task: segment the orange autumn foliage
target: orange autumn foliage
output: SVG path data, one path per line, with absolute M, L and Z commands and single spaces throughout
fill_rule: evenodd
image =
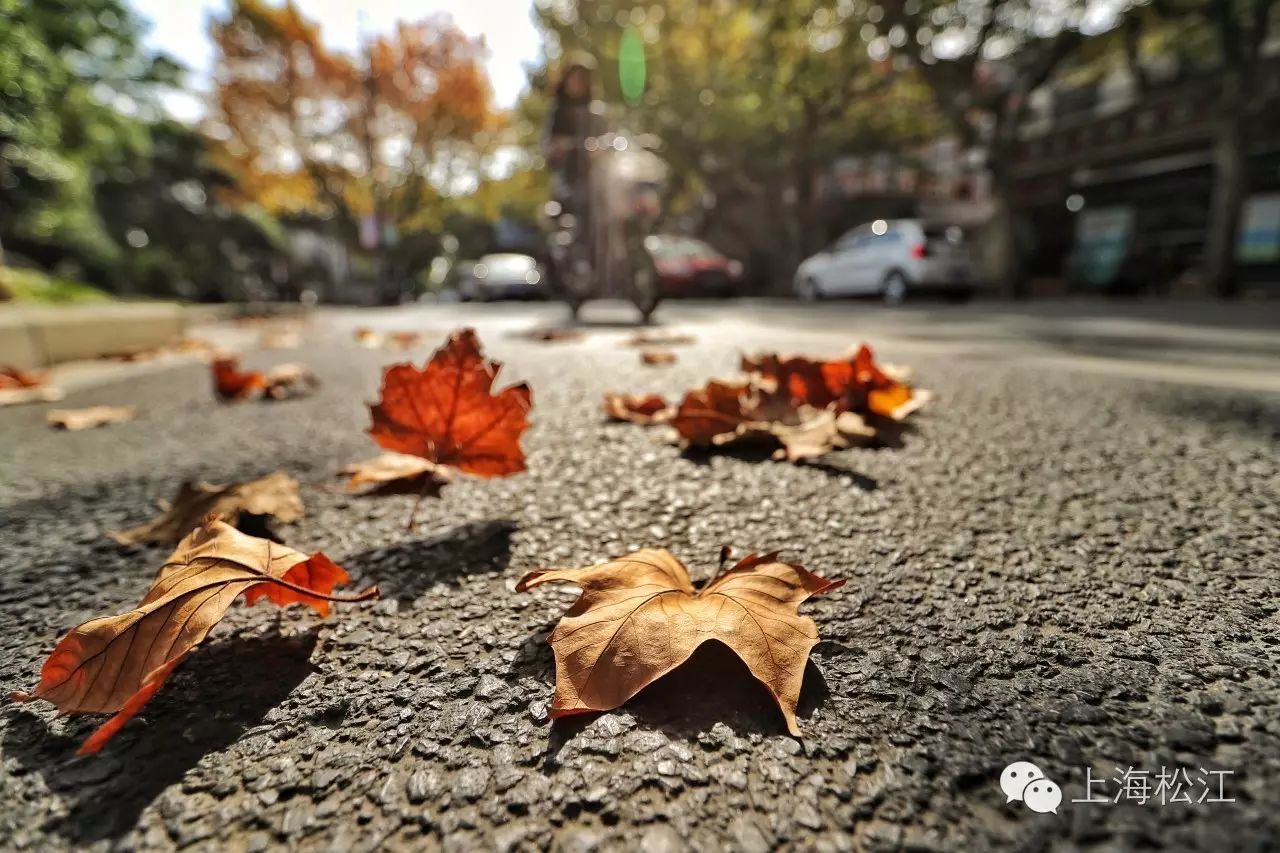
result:
M 394 452 L 412 454 L 433 463 L 482 477 L 506 476 L 525 470 L 525 457 L 519 441 L 528 424 L 527 414 L 531 406 L 531 392 L 525 383 L 509 386 L 495 393 L 492 386 L 502 365 L 486 359 L 473 329 L 454 332 L 421 370 L 408 363 L 392 365 L 384 371 L 380 400 L 370 407 L 372 423 L 368 433 L 383 447 Z

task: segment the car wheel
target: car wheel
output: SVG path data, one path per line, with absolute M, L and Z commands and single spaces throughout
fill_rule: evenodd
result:
M 887 276 L 882 287 L 883 300 L 888 304 L 893 305 L 901 304 L 906 298 L 908 290 L 908 283 L 902 272 L 894 271 Z
M 801 299 L 805 301 L 815 302 L 823 299 L 823 294 L 815 277 L 809 276 L 801 281 L 798 288 L 798 292 Z

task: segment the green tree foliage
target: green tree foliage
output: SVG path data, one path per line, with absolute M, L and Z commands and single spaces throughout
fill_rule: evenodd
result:
M 139 24 L 121 0 L 0 0 L 0 240 L 7 251 L 59 274 L 87 279 L 116 292 L 213 298 L 240 295 L 242 279 L 275 252 L 268 222 L 232 213 L 212 202 L 211 191 L 226 180 L 208 163 L 201 139 L 185 126 L 163 118 L 156 99 L 160 88 L 180 83 L 180 68 L 166 57 L 148 54 L 139 47 Z
M 625 104 L 619 70 L 620 47 L 628 33 L 639 34 L 645 50 L 645 90 L 632 106 L 618 108 L 614 124 L 661 139 L 660 154 L 671 168 L 668 211 L 724 231 L 718 243 L 735 243 L 744 254 L 753 246 L 778 245 L 776 255 L 761 260 L 769 269 L 757 271 L 774 280 L 784 277 L 799 258 L 828 239 L 812 218 L 814 182 L 835 156 L 890 149 L 927 137 L 934 129 L 934 113 L 926 93 L 912 75 L 899 74 L 867 57 L 866 45 L 846 28 L 854 4 L 807 0 L 672 0 L 654 5 L 621 0 L 539 0 L 536 15 L 546 37 L 546 66 L 534 74 L 534 83 L 554 79 L 557 57 L 580 50 L 596 57 L 605 100 L 613 105 Z M 542 93 L 533 94 L 537 102 L 521 109 L 529 121 L 541 110 Z
M 123 5 L 113 0 L 30 2 L 26 0 L 0 0 L 0 155 L 0 237 L 8 248 L 49 264 L 61 264 L 74 272 L 78 266 L 103 276 L 119 258 L 119 247 L 109 238 L 92 202 L 97 176 L 116 169 L 148 148 L 146 128 L 119 110 L 116 101 L 138 106 L 130 97 L 139 82 L 167 69 L 140 56 L 136 49 L 136 28 Z

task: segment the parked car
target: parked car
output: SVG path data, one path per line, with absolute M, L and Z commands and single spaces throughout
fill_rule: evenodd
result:
M 654 260 L 659 276 L 663 296 L 715 295 L 728 296 L 736 292 L 741 282 L 743 267 L 741 263 L 727 257 L 702 240 L 681 236 L 659 234 L 647 237 L 644 246 Z
M 795 292 L 802 298 L 810 300 L 849 295 L 880 295 L 887 303 L 899 303 L 912 291 L 936 291 L 957 299 L 969 298 L 977 285 L 975 264 L 959 226 L 930 223 L 917 219 L 875 220 L 853 229 L 828 248 L 802 262 L 797 270 L 794 281 Z
M 455 267 L 457 276 L 455 287 L 462 301 L 489 301 L 499 299 L 546 299 L 545 281 L 547 276 L 541 265 L 531 256 L 513 253 L 488 254 L 473 262 L 461 262 Z

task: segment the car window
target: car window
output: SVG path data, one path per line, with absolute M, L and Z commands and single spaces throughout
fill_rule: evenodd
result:
M 865 244 L 867 234 L 861 231 L 855 230 L 846 233 L 838 240 L 834 247 L 836 251 L 848 251 Z

